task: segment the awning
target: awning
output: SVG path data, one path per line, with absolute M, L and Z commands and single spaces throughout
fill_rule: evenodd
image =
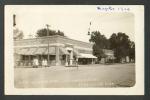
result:
M 15 48 L 14 51 L 14 53 L 18 54 L 19 51 L 20 53 L 20 49 L 19 48 Z
M 69 54 L 65 48 L 61 47 L 60 47 L 59 51 L 60 49 L 60 54 L 63 55 L 69 55 Z
M 24 55 L 28 55 L 29 48 L 23 48 L 19 50 L 17 54 Z
M 22 55 L 35 55 L 35 53 L 37 49 L 38 48 L 21 48 L 23 49 L 15 50 L 15 53 Z
M 35 52 L 39 49 L 37 48 L 29 48 L 29 52 L 28 50 L 27 55 L 35 55 Z
M 37 55 L 41 55 L 45 53 L 47 49 L 48 48 L 40 47 L 40 49 L 39 47 L 35 53 Z
M 49 47 L 49 54 L 51 55 L 55 55 L 56 54 L 55 47 Z M 48 53 L 48 48 L 45 49 L 47 50 L 43 53 L 47 55 Z
M 97 58 L 97 57 L 91 54 L 88 54 L 80 53 L 80 56 L 77 58 Z

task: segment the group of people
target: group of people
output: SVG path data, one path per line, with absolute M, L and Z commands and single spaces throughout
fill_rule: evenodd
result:
M 36 68 L 39 66 L 39 61 L 36 57 L 34 60 L 33 58 L 33 67 Z M 43 59 L 42 62 L 42 66 L 47 67 L 48 67 L 48 63 L 46 59 Z

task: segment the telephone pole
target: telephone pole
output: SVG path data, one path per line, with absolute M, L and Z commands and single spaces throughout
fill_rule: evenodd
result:
M 49 33 L 49 29 L 50 25 L 46 24 L 47 29 L 47 33 L 48 43 L 48 66 L 50 64 L 50 60 L 49 53 L 49 37 L 48 39 Z
M 92 34 L 91 33 L 91 21 L 88 29 L 88 35 Z

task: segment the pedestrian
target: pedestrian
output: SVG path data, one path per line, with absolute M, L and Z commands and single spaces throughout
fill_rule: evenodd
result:
M 42 66 L 47 67 L 48 65 L 47 64 L 47 60 L 45 59 L 43 59 L 42 64 Z
M 48 67 L 48 63 L 46 59 L 45 59 L 44 63 L 45 67 Z
M 45 62 L 43 58 L 42 63 L 42 67 L 46 67 L 44 65 Z
M 37 58 L 36 57 L 33 61 L 33 67 L 36 68 L 38 67 L 39 63 Z

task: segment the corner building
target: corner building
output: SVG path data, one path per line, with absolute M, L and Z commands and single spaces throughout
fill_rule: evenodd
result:
M 74 66 L 78 61 L 78 64 L 94 64 L 97 58 L 92 53 L 92 46 L 94 46 L 90 43 L 88 43 L 76 40 L 70 39 L 67 37 L 56 35 L 53 36 L 43 37 L 28 39 L 26 39 L 14 40 L 14 59 L 15 67 L 28 66 L 28 67 L 33 65 L 33 60 L 34 58 L 38 58 L 39 64 L 40 67 L 42 63 L 43 58 L 44 59 L 48 60 L 48 54 L 49 56 L 49 61 L 48 61 L 50 66 L 57 66 L 61 65 L 66 66 Z

